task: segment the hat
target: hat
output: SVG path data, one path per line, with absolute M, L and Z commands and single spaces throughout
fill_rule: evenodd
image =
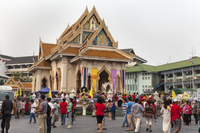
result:
M 172 101 L 176 102 L 179 100 L 175 99 Z

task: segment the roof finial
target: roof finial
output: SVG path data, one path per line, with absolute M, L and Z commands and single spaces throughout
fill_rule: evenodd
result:
M 96 11 L 95 5 L 94 5 L 92 10 L 95 11 Z

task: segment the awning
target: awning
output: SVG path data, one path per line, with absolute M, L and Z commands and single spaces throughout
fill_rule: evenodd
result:
M 189 89 L 177 88 L 173 88 L 173 89 L 168 92 L 171 93 L 172 93 L 172 90 L 177 94 L 181 94 L 185 91 L 194 91 L 196 90 Z
M 32 93 L 40 93 L 38 92 L 44 93 L 48 93 L 50 90 L 48 87 L 46 87 L 41 89 L 38 91 Z M 55 91 L 51 90 L 51 92 L 54 93 L 58 93 L 58 91 Z
M 165 83 L 161 83 L 155 86 L 157 87 L 154 88 L 157 88 L 164 84 Z

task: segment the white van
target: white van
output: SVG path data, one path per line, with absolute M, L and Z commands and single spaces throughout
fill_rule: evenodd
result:
M 11 86 L 0 86 L 0 113 L 1 115 L 1 110 L 3 101 L 5 100 L 5 96 L 8 95 L 9 95 L 9 100 L 13 101 L 13 91 L 11 90 L 13 90 Z

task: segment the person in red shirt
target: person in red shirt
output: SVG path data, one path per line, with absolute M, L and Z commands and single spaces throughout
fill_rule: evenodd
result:
M 192 111 L 192 107 L 190 102 L 188 102 L 189 108 L 189 123 L 191 123 L 191 119 Z
M 173 133 L 178 133 L 180 131 L 181 127 L 181 119 L 180 118 L 181 114 L 180 110 L 180 106 L 176 105 L 178 104 L 178 100 L 176 98 L 174 101 L 174 104 L 172 105 L 170 113 L 171 113 L 172 117 L 173 124 L 175 129 L 175 132 Z
M 126 94 L 123 94 L 122 99 L 127 100 Z
M 141 102 L 143 99 L 143 95 L 141 95 L 139 99 Z
M 104 113 L 105 105 L 103 103 L 103 99 L 100 97 L 99 97 L 95 106 L 96 112 L 97 124 L 99 131 L 97 132 L 101 133 L 102 131 L 101 127 L 103 118 L 104 118 Z
M 59 106 L 60 106 L 61 120 L 61 125 L 65 125 L 66 116 L 67 112 L 67 108 L 65 108 L 69 105 L 65 102 L 66 100 L 67 99 L 63 98 L 63 102 L 61 102 Z
M 114 97 L 115 105 L 116 106 L 118 107 L 118 102 L 119 98 L 116 93 Z
M 136 98 L 135 92 L 132 96 L 132 99 L 135 100 Z

